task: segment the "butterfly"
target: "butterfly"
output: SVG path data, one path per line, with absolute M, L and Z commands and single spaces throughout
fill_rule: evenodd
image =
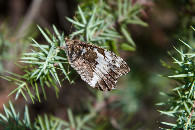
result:
M 123 75 L 127 74 L 130 70 L 130 69 L 127 64 L 123 59 L 112 52 L 95 45 L 94 45 L 80 41 L 66 39 L 66 44 L 64 49 L 69 63 L 77 72 L 80 76 L 82 80 L 83 80 L 87 83 L 93 88 L 95 88 L 99 89 L 103 91 L 107 90 L 109 91 L 116 88 L 116 83 L 118 78 Z

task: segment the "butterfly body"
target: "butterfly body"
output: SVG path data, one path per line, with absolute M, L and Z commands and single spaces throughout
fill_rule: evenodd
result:
M 70 40 L 66 40 L 66 43 L 65 50 L 69 63 L 77 72 L 81 77 L 81 79 L 88 83 L 92 88 L 96 88 L 104 91 L 105 90 L 109 90 L 115 89 L 117 80 L 120 76 L 127 74 L 130 70 L 125 61 L 121 58 L 112 52 L 94 45 L 79 41 Z

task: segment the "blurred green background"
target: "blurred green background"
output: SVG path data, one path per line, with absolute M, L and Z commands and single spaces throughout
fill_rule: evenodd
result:
M 91 109 L 100 109 L 93 122 L 98 126 L 97 129 L 157 129 L 161 126 L 160 121 L 172 120 L 167 117 L 161 115 L 157 110 L 164 109 L 154 104 L 166 100 L 158 93 L 163 92 L 167 92 L 176 84 L 175 82 L 159 76 L 160 75 L 169 75 L 170 71 L 162 66 L 160 62 L 161 59 L 171 64 L 172 61 L 166 51 L 172 51 L 173 46 L 180 46 L 178 39 L 186 40 L 188 42 L 190 35 L 190 26 L 194 26 L 195 22 L 195 0 L 132 0 L 132 2 L 137 3 L 143 6 L 143 9 L 139 17 L 149 25 L 146 28 L 138 25 L 129 25 L 128 28 L 130 30 L 132 38 L 137 46 L 136 51 L 132 52 L 119 50 L 120 56 L 127 62 L 131 69 L 130 73 L 120 78 L 116 90 L 109 92 L 103 92 L 89 88 L 87 84 L 79 78 L 75 82 L 75 84 L 70 85 L 68 81 L 63 81 L 63 85 L 60 89 L 59 98 L 56 98 L 55 92 L 51 89 L 46 90 L 48 98 L 45 102 L 44 98 L 41 103 L 32 104 L 31 102 L 27 102 L 20 96 L 18 100 L 14 101 L 14 96 L 7 96 L 15 86 L 7 82 L 7 81 L 0 79 L 0 111 L 3 112 L 3 104 L 7 104 L 9 100 L 13 101 L 18 111 L 24 112 L 24 104 L 28 104 L 30 113 L 32 120 L 39 114 L 47 113 L 48 114 L 52 114 L 64 120 L 68 119 L 66 109 L 70 107 L 74 114 L 79 115 L 83 115 L 89 112 L 89 103 Z M 70 31 L 71 23 L 66 20 L 65 17 L 69 17 L 73 18 L 78 5 L 90 5 L 94 1 L 80 0 L 8 0 L 0 0 L 0 64 L 1 74 L 4 75 L 3 70 L 8 70 L 19 74 L 23 72 L 13 63 L 18 63 L 21 53 L 29 51 L 29 44 L 28 37 L 34 37 L 40 44 L 45 42 L 37 29 L 36 25 L 48 28 L 51 32 L 53 23 L 60 31 L 65 32 L 65 35 L 69 35 Z

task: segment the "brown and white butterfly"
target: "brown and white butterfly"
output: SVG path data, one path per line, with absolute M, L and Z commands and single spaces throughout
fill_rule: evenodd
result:
M 120 76 L 127 74 L 130 70 L 130 69 L 127 65 L 127 64 L 123 59 L 112 52 L 94 45 L 79 41 L 71 40 L 66 39 L 66 43 L 65 50 L 68 60 L 69 64 L 74 68 L 81 77 L 81 79 L 88 83 L 92 88 L 96 88 L 104 91 L 107 90 L 111 91 L 109 90 L 115 89 L 117 80 Z

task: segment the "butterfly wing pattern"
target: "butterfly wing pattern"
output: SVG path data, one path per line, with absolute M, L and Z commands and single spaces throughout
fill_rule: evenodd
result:
M 116 88 L 116 83 L 118 78 L 123 75 L 127 74 L 130 70 L 130 68 L 128 67 L 126 62 L 121 58 L 112 52 L 94 45 L 79 41 L 70 40 L 66 40 L 66 45 L 65 50 L 68 60 L 69 64 L 74 68 L 81 77 L 81 79 L 88 83 L 92 88 L 95 88 L 99 89 L 103 91 L 107 90 L 109 91 Z

